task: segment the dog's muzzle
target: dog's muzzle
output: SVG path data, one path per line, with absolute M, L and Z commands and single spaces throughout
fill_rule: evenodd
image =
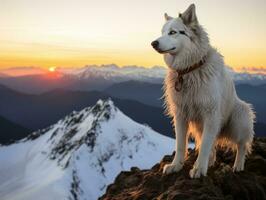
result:
M 175 47 L 165 50 L 161 50 L 159 47 L 159 41 L 156 40 L 151 43 L 152 46 L 157 52 L 162 53 L 169 53 L 171 51 L 177 49 Z
M 151 45 L 154 49 L 158 50 L 159 43 L 160 42 L 156 40 L 152 42 Z

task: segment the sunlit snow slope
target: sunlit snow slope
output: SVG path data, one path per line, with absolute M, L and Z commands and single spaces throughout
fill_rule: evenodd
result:
M 105 192 L 107 185 L 111 183 L 119 172 L 123 170 L 128 170 L 133 166 L 137 166 L 142 169 L 149 168 L 158 161 L 166 154 L 171 154 L 174 148 L 174 140 L 161 135 L 152 130 L 148 127 L 137 123 L 126 116 L 117 108 L 113 104 L 112 100 L 104 101 L 99 100 L 95 106 L 87 108 L 79 112 L 74 112 L 64 118 L 57 123 L 44 130 L 35 132 L 27 138 L 9 146 L 4 146 L 0 147 L 0 199 L 3 200 L 54 200 L 64 199 L 77 200 L 95 200 Z

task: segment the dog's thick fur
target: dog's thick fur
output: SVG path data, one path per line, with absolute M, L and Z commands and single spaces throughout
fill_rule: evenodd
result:
M 160 53 L 164 53 L 164 59 L 168 67 L 168 72 L 164 84 L 165 95 L 164 93 L 167 112 L 173 119 L 176 137 L 176 152 L 173 162 L 164 167 L 164 173 L 168 174 L 174 172 L 179 171 L 183 166 L 185 160 L 188 137 L 190 135 L 195 138 L 196 147 L 199 151 L 198 157 L 193 168 L 190 172 L 190 178 L 196 178 L 207 175 L 208 166 L 214 164 L 216 152 L 215 149 L 217 145 L 224 145 L 237 151 L 233 171 L 239 171 L 244 170 L 245 157 L 250 151 L 254 133 L 253 126 L 255 116 L 250 105 L 239 99 L 235 90 L 234 84 L 224 63 L 223 58 L 216 50 L 210 46 L 207 34 L 197 20 L 194 3 L 184 13 L 180 14 L 178 18 L 173 18 L 165 14 L 166 22 L 162 30 L 162 36 L 156 40 L 158 43 L 154 48 Z M 177 69 L 185 69 L 205 58 L 204 64 L 191 72 L 184 75 L 184 83 L 181 91 L 177 92 L 174 87 L 177 77 Z

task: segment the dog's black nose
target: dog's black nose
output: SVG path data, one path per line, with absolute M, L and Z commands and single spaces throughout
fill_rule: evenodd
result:
M 159 46 L 159 42 L 156 40 L 151 43 L 151 44 L 153 48 L 157 48 Z

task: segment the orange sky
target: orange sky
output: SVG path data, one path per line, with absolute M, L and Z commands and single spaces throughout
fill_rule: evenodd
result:
M 178 12 L 182 12 L 192 1 L 170 0 L 160 1 L 148 0 L 144 1 L 140 0 L 131 1 L 127 0 L 104 1 L 82 0 L 45 0 L 0 0 L 1 4 L 0 9 L 0 69 L 21 66 L 37 66 L 47 68 L 51 66 L 79 67 L 89 64 L 102 64 L 115 63 L 119 65 L 140 65 L 144 66 L 165 65 L 161 55 L 157 54 L 150 46 L 150 42 L 159 36 L 161 27 L 164 22 L 163 13 L 167 12 L 173 16 L 177 16 Z M 235 68 L 252 67 L 265 69 L 266 63 L 266 0 L 242 1 L 238 0 L 232 1 L 226 0 L 222 1 L 202 0 L 196 0 L 198 19 L 208 31 L 212 44 L 224 55 L 226 63 Z

